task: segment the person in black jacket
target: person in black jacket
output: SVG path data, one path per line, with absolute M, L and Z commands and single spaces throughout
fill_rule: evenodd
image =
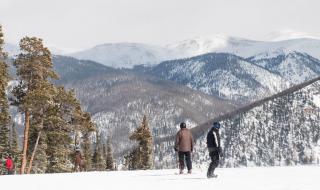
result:
M 208 169 L 207 176 L 209 178 L 217 177 L 218 176 L 214 174 L 215 169 L 219 164 L 219 157 L 221 152 L 220 139 L 219 128 L 220 130 L 220 123 L 218 122 L 214 122 L 212 127 L 210 131 L 208 132 L 207 137 L 207 145 L 209 153 L 210 159 L 211 157 L 211 162 Z

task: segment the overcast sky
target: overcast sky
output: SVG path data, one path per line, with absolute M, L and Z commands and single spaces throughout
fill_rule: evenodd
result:
M 265 40 L 267 33 L 282 30 L 290 30 L 318 35 L 320 31 L 320 0 L 0 0 L 0 22 L 3 26 L 7 42 L 18 43 L 20 38 L 27 35 L 41 37 L 50 46 L 54 46 L 66 50 L 81 49 L 88 48 L 97 44 L 113 42 L 138 42 L 162 45 L 198 36 L 205 36 L 219 33 L 234 36 L 261 40 Z

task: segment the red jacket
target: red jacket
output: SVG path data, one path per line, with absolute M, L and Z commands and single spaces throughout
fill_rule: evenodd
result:
M 7 159 L 6 162 L 6 166 L 7 170 L 12 170 L 14 166 L 12 159 Z

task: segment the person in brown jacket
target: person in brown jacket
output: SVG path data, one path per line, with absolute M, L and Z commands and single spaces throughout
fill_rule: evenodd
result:
M 180 125 L 180 129 L 176 135 L 174 150 L 178 152 L 179 158 L 179 162 L 180 174 L 183 174 L 183 171 L 185 167 L 185 162 L 186 160 L 187 170 L 188 168 L 188 173 L 191 174 L 192 168 L 191 153 L 193 150 L 194 144 L 194 140 L 192 134 L 189 129 L 186 128 L 186 123 L 182 122 Z

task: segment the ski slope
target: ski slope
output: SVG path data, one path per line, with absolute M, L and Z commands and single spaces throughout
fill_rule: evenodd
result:
M 74 189 L 78 190 L 129 189 L 167 190 L 171 189 L 192 190 L 205 190 L 209 189 L 226 190 L 316 190 L 320 189 L 320 166 L 300 166 L 298 167 L 285 167 L 253 168 L 218 168 L 216 172 L 219 176 L 217 179 L 207 179 L 205 170 L 195 170 L 193 174 L 189 174 L 179 175 L 175 174 L 178 170 L 160 170 L 138 171 L 97 172 L 61 174 L 25 175 L 21 176 L 17 175 L 13 176 L 0 176 L 1 189 L 20 190 L 55 190 Z

